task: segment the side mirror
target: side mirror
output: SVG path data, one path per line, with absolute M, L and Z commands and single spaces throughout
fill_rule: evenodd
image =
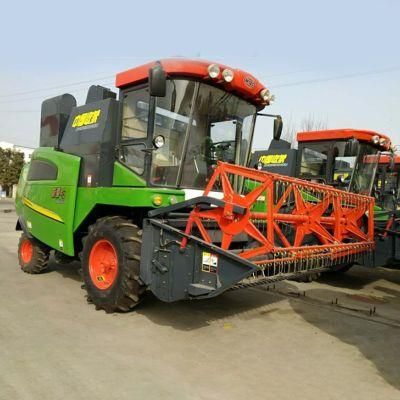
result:
M 166 76 L 165 72 L 162 67 L 161 63 L 157 61 L 153 67 L 149 69 L 149 83 L 150 95 L 156 97 L 165 97 L 166 93 Z
M 344 152 L 344 156 L 347 157 L 357 156 L 359 149 L 359 143 L 357 139 L 353 138 L 346 143 L 346 144 Z
M 274 120 L 274 128 L 273 137 L 275 140 L 279 140 L 281 136 L 283 127 L 283 123 L 282 118 L 279 114 Z

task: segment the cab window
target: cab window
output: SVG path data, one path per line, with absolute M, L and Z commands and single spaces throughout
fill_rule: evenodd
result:
M 323 152 L 323 153 L 313 149 L 308 148 L 304 148 L 302 154 L 300 175 L 306 177 L 326 177 L 327 159 L 327 153 Z
M 147 137 L 147 127 L 149 103 L 149 92 L 148 87 L 128 92 L 124 95 L 123 100 L 122 123 L 122 140 L 142 139 Z
M 28 181 L 56 180 L 58 175 L 58 170 L 57 166 L 50 162 L 42 160 L 32 160 L 29 169 L 27 180 Z

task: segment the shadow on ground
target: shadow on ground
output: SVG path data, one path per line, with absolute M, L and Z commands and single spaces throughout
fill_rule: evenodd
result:
M 357 290 L 377 281 L 384 280 L 396 284 L 400 286 L 400 274 L 399 270 L 382 268 L 369 268 L 358 266 L 351 268 L 347 273 L 328 273 L 322 274 L 321 278 L 319 278 L 318 282 L 330 285 L 330 286 Z
M 244 290 L 225 293 L 215 298 L 204 300 L 183 301 L 174 303 L 164 303 L 157 299 L 152 294 L 148 294 L 145 299 L 136 311 L 157 324 L 171 327 L 175 329 L 188 331 L 198 329 L 210 325 L 211 322 L 218 321 L 223 321 L 233 317 L 237 317 L 244 320 L 248 320 L 253 318 L 257 318 L 268 313 L 279 311 L 278 307 L 271 307 L 271 305 L 282 301 L 282 298 L 267 293 L 260 295 L 260 293 L 253 290 Z
M 266 294 L 262 295 L 251 290 L 241 290 L 225 293 L 215 298 L 204 300 L 183 301 L 172 303 L 165 303 L 157 299 L 154 295 L 149 292 L 145 294 L 143 300 L 132 312 L 138 313 L 149 319 L 156 324 L 168 326 L 175 329 L 188 331 L 197 329 L 207 326 L 213 321 L 218 320 L 223 320 L 235 316 L 240 316 L 242 319 L 259 317 L 260 313 L 264 314 L 269 312 L 278 311 L 278 309 L 266 310 L 261 311 L 260 308 L 281 301 L 279 297 Z M 57 273 L 65 278 L 74 280 L 83 284 L 81 273 L 81 266 L 78 262 L 62 265 L 57 265 L 52 257 L 49 263 L 49 269 L 47 273 Z
M 205 327 L 216 321 L 227 322 L 233 317 L 245 320 L 256 318 L 269 313 L 288 311 L 281 308 L 279 304 L 284 298 L 271 292 L 254 289 L 245 289 L 226 293 L 213 299 L 197 301 L 185 301 L 174 303 L 163 303 L 150 293 L 146 295 L 143 301 L 134 311 L 156 324 L 166 326 L 185 331 L 191 331 Z M 357 347 L 364 357 L 373 363 L 383 378 L 394 387 L 400 390 L 400 329 L 374 321 L 362 319 L 345 314 L 336 312 L 333 308 L 320 307 L 316 304 L 309 304 L 298 299 L 288 298 L 292 309 L 310 324 L 345 343 Z M 375 282 L 387 281 L 399 285 L 399 290 L 385 287 L 378 283 L 373 287 L 390 296 L 400 300 L 400 273 L 395 271 L 380 269 L 367 271 L 354 269 L 346 274 L 328 274 L 321 278 L 319 282 L 331 286 L 327 288 L 310 288 L 306 290 L 309 297 L 332 299 L 344 294 L 339 290 L 345 288 L 358 290 Z M 67 265 L 57 265 L 51 261 L 50 273 L 56 272 L 67 278 L 81 282 L 80 263 L 74 263 Z M 297 293 L 298 287 L 290 282 L 281 282 L 281 287 L 285 293 Z
M 66 278 L 74 280 L 83 283 L 82 279 L 81 270 L 81 264 L 78 262 L 74 262 L 66 264 L 57 264 L 54 260 L 52 256 L 49 261 L 49 267 L 47 272 L 45 273 L 57 273 Z
M 397 327 L 366 319 L 362 319 L 344 314 L 328 308 L 319 308 L 318 305 L 307 305 L 303 302 L 295 299 L 291 299 L 290 303 L 294 311 L 298 313 L 303 319 L 317 328 L 338 339 L 343 342 L 356 347 L 362 353 L 365 358 L 373 363 L 382 377 L 395 388 L 400 390 L 400 329 Z M 307 296 L 320 298 L 323 293 L 327 299 L 337 297 L 344 292 L 337 292 L 333 289 L 311 289 L 307 291 Z M 376 278 L 364 276 L 360 277 L 353 285 L 351 277 L 346 278 L 340 286 L 352 287 L 360 285 L 362 281 L 372 283 Z M 390 296 L 395 295 L 399 300 L 400 291 L 383 288 L 388 291 Z M 298 289 L 288 282 L 285 290 L 294 292 Z M 312 292 L 318 290 L 318 295 Z

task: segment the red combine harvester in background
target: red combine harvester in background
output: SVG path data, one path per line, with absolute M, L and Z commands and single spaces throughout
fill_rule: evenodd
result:
M 400 154 L 388 153 L 382 153 L 379 157 L 378 166 L 374 182 L 374 192 L 376 200 L 376 205 L 381 207 L 382 209 L 393 210 L 397 209 L 399 202 L 400 176 Z
M 400 155 L 392 153 L 382 153 L 379 158 L 377 171 L 374 182 L 374 187 L 373 191 L 376 203 L 374 213 L 375 229 L 377 240 L 375 263 L 379 265 L 388 266 L 398 268 L 400 265 L 400 243 L 399 239 L 400 233 L 400 214 L 399 210 L 400 202 Z
M 298 149 L 290 149 L 290 144 L 276 136 L 267 151 L 254 152 L 252 159 L 252 165 L 259 164 L 259 168 L 272 172 L 276 172 L 332 186 L 350 193 L 357 193 L 365 195 L 372 195 L 376 201 L 374 208 L 374 224 L 376 232 L 375 239 L 377 244 L 373 257 L 367 260 L 362 260 L 362 264 L 369 266 L 384 266 L 393 265 L 398 258 L 398 228 L 391 229 L 389 235 L 389 227 L 395 227 L 398 192 L 398 164 L 399 158 L 393 155 L 391 141 L 388 136 L 373 131 L 350 129 L 327 130 L 303 132 L 297 133 Z M 339 269 L 346 270 L 353 264 L 350 263 Z M 273 162 L 262 163 L 263 160 Z M 275 162 L 283 159 L 283 163 Z

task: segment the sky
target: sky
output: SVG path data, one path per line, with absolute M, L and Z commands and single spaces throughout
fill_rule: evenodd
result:
M 306 119 L 328 128 L 354 128 L 374 130 L 389 135 L 394 143 L 400 145 L 400 23 L 400 0 L 347 0 L 323 1 L 319 0 L 209 1 L 194 2 L 173 0 L 165 1 L 68 1 L 62 2 L 33 0 L 3 3 L 0 22 L 0 140 L 31 147 L 38 147 L 41 102 L 46 98 L 69 92 L 77 98 L 79 105 L 84 102 L 90 84 L 101 84 L 113 88 L 116 73 L 152 60 L 173 56 L 206 59 L 246 70 L 259 79 L 276 95 L 276 101 L 266 112 L 282 114 L 286 132 L 300 131 Z M 271 136 L 271 124 L 263 120 L 256 126 L 254 148 L 268 147 Z

